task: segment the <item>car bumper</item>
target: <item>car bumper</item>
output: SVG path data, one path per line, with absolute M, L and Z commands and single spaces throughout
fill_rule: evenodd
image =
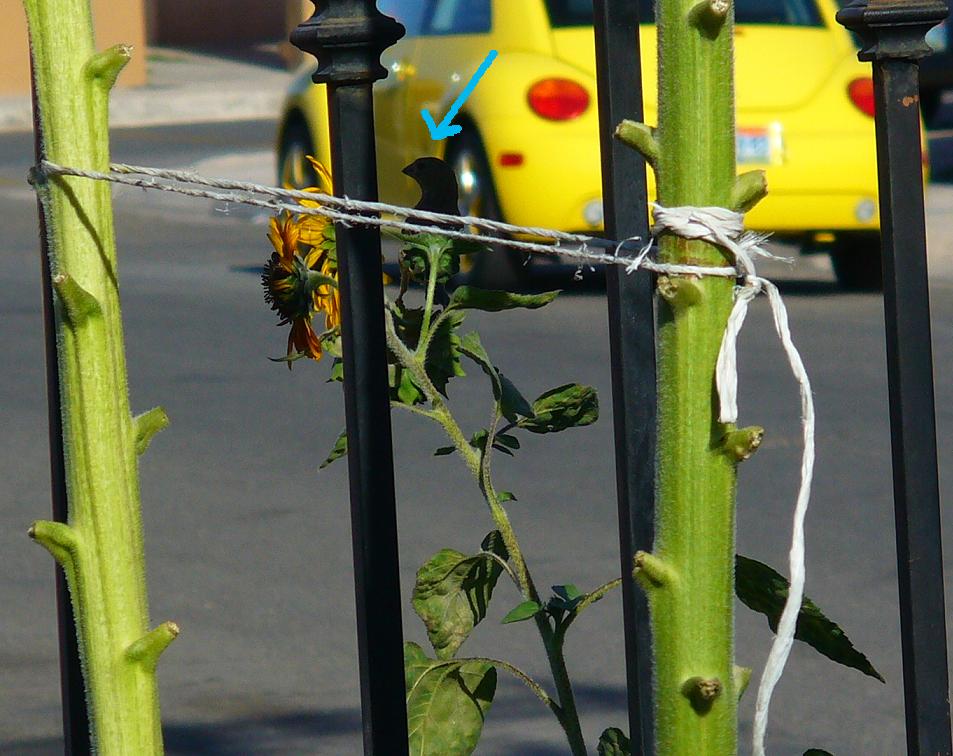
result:
M 789 135 L 781 158 L 773 165 L 740 166 L 740 170 L 766 169 L 770 194 L 747 215 L 748 228 L 790 236 L 839 231 L 879 230 L 874 138 L 872 133 Z M 530 137 L 524 132 L 507 133 L 506 128 L 487 130 L 486 146 L 502 211 L 507 221 L 517 225 L 550 227 L 562 231 L 599 233 L 603 226 L 593 209 L 601 203 L 600 150 L 592 131 L 548 124 Z M 515 152 L 522 154 L 525 162 L 516 168 L 500 166 L 500 155 Z M 649 199 L 655 200 L 654 176 L 648 171 Z M 838 155 L 836 165 L 830 162 L 831 155 Z

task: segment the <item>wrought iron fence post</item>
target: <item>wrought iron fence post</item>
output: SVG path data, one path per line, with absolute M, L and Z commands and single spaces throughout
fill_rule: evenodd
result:
M 383 303 L 381 244 L 377 230 L 338 225 L 336 232 L 343 320 L 342 328 L 349 471 L 365 754 L 383 756 L 406 754 L 408 738 L 405 701 L 395 493 Z M 328 85 L 333 180 L 336 194 L 374 202 L 378 196 L 372 83 L 387 76 L 379 55 L 406 33 L 403 26 L 377 9 L 375 0 L 314 0 L 317 11 L 291 34 L 291 42 L 320 61 L 313 81 Z
M 861 37 L 860 61 L 872 61 L 875 90 L 887 349 L 903 664 L 908 754 L 952 754 L 946 638 L 930 316 L 927 267 L 919 104 L 919 59 L 930 53 L 924 34 L 948 15 L 947 3 L 936 0 L 856 0 L 839 12 L 838 20 Z
M 629 722 L 633 753 L 654 754 L 651 637 L 647 599 L 632 577 L 633 558 L 638 550 L 650 551 L 654 540 L 656 395 L 654 276 L 645 270 L 626 276 L 619 266 L 609 266 L 606 272 L 609 321 L 621 565 L 623 578 L 623 601 Z M 627 0 L 594 0 L 594 13 L 605 226 L 609 238 L 647 240 L 649 235 L 645 158 L 613 137 L 616 127 L 624 119 L 643 120 L 638 3 Z

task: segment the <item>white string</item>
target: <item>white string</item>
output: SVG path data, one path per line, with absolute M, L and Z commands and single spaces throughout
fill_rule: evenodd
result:
M 634 236 L 619 243 L 537 227 L 520 226 L 475 217 L 450 215 L 387 204 L 224 179 L 207 178 L 194 172 L 112 164 L 109 173 L 65 167 L 44 160 L 32 171 L 31 182 L 39 186 L 50 176 L 73 176 L 294 213 L 323 216 L 346 226 L 358 225 L 434 234 L 435 227 L 421 224 L 420 220 L 446 225 L 460 226 L 461 230 L 441 228 L 436 231 L 446 237 L 500 245 L 532 253 L 563 256 L 589 262 L 624 266 L 628 275 L 640 269 L 662 274 L 741 278 L 719 352 L 715 370 L 721 423 L 737 422 L 737 340 L 751 302 L 762 292 L 766 293 L 772 311 L 775 327 L 800 390 L 803 444 L 800 486 L 796 503 L 789 560 L 790 590 L 758 688 L 753 736 L 753 756 L 763 756 L 770 700 L 790 653 L 804 592 L 805 574 L 804 526 L 813 478 L 815 417 L 811 384 L 798 351 L 792 341 L 786 309 L 776 286 L 756 273 L 753 257 L 777 258 L 762 247 L 767 236 L 744 231 L 744 215 L 724 208 L 666 207 L 653 204 L 655 223 L 651 240 L 639 247 L 637 257 L 619 256 L 629 244 L 643 240 Z M 668 232 L 683 238 L 708 241 L 725 249 L 734 257 L 734 266 L 717 267 L 658 263 L 648 258 L 655 237 Z M 550 239 L 554 244 L 531 242 L 500 234 Z M 497 233 L 478 234 L 463 230 L 469 226 Z M 304 207 L 294 200 L 307 200 L 319 204 Z M 395 220 L 378 217 L 378 212 L 405 219 Z M 210 188 L 197 190 L 182 183 Z M 178 183 L 159 183 L 158 178 Z
M 720 422 L 733 423 L 737 421 L 737 338 L 747 315 L 749 305 L 762 291 L 767 294 L 777 332 L 800 390 L 803 445 L 801 480 L 794 513 L 792 539 L 789 554 L 790 586 L 788 595 L 758 688 L 753 733 L 753 756 L 765 756 L 764 744 L 771 696 L 782 674 L 793 644 L 806 579 L 804 529 L 813 478 L 815 415 L 810 381 L 799 353 L 792 341 L 786 308 L 776 285 L 756 275 L 753 256 L 773 256 L 760 246 L 765 237 L 744 232 L 743 215 L 721 208 L 665 208 L 655 205 L 655 235 L 668 231 L 684 238 L 705 240 L 718 245 L 732 253 L 744 283 L 736 292 L 735 302 L 727 323 L 716 365 L 716 382 L 720 403 Z
M 433 226 L 396 219 L 411 217 L 443 224 L 480 227 L 515 236 L 529 236 L 554 240 L 554 245 L 491 234 L 483 234 L 440 228 L 439 233 L 446 237 L 506 247 L 530 253 L 564 257 L 594 263 L 625 266 L 629 274 L 638 269 L 661 273 L 735 278 L 738 274 L 735 268 L 686 265 L 662 265 L 646 258 L 645 249 L 651 247 L 652 240 L 645 246 L 638 245 L 641 262 L 636 266 L 633 258 L 618 256 L 620 251 L 634 241 L 641 242 L 640 236 L 619 242 L 532 226 L 521 226 L 479 218 L 436 213 L 379 202 L 368 202 L 318 193 L 286 189 L 226 179 L 205 177 L 190 171 L 151 168 L 113 163 L 109 173 L 63 166 L 47 161 L 43 161 L 31 171 L 30 182 L 38 186 L 51 176 L 71 176 L 228 203 L 230 202 L 297 214 L 322 216 L 348 227 L 355 225 L 428 233 L 436 231 Z M 323 204 L 305 206 L 283 200 L 301 199 Z M 180 184 L 189 183 L 223 190 L 200 189 Z M 381 218 L 364 212 L 388 214 L 396 218 Z M 166 179 L 177 183 L 161 183 L 153 179 Z M 136 178 L 134 172 L 151 178 Z M 560 242 L 572 242 L 575 246 L 565 246 Z M 340 212 L 325 205 L 343 208 Z M 275 199 L 262 199 L 256 195 L 261 195 Z

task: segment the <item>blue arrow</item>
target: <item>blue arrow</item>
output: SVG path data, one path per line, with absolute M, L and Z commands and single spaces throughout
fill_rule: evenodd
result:
M 462 106 L 470 96 L 480 80 L 492 64 L 498 55 L 496 49 L 491 51 L 453 104 L 444 118 L 439 125 L 435 124 L 433 118 L 427 109 L 423 109 L 421 113 L 430 133 L 431 138 L 436 141 L 442 140 L 462 132 L 462 127 L 452 123 Z

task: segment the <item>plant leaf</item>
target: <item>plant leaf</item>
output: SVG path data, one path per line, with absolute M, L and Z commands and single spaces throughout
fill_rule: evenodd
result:
M 495 554 L 505 561 L 509 561 L 509 553 L 504 541 L 502 533 L 497 530 L 493 530 L 485 536 L 481 543 L 481 547 L 482 551 Z
M 829 752 L 822 749 L 811 748 L 804 752 L 803 756 L 834 756 Z
M 524 621 L 533 617 L 544 608 L 535 601 L 529 600 L 523 602 L 510 611 L 501 621 L 502 625 L 516 622 Z
M 450 379 L 454 377 L 461 377 L 465 375 L 461 362 L 460 356 L 461 339 L 457 332 L 465 317 L 465 312 L 451 312 L 441 321 L 432 335 L 425 364 L 426 372 L 437 389 L 446 397 L 446 387 Z
M 631 756 L 631 743 L 629 738 L 618 728 L 608 728 L 601 734 L 598 744 L 598 752 L 599 756 Z
M 414 381 L 410 371 L 398 368 L 399 382 L 397 386 L 397 397 L 400 402 L 411 407 L 424 401 L 423 392 L 419 389 Z
M 519 416 L 526 417 L 533 417 L 533 407 L 523 396 L 518 389 L 502 372 L 498 372 L 499 379 L 501 390 L 501 411 L 503 415 L 509 422 L 513 423 L 517 422 Z
M 494 398 L 500 402 L 502 395 L 502 387 L 499 373 L 491 361 L 483 345 L 477 332 L 471 331 L 460 338 L 460 352 L 478 364 L 491 380 Z
M 434 451 L 434 456 L 444 456 L 453 454 L 456 450 L 456 446 L 447 446 L 443 447 L 440 447 Z
M 452 295 L 449 307 L 464 309 L 474 309 L 489 312 L 497 312 L 519 308 L 538 309 L 552 302 L 561 292 L 553 291 L 537 294 L 516 294 L 505 291 L 489 290 L 468 286 L 461 286 L 456 289 Z
M 548 601 L 548 606 L 553 609 L 569 612 L 573 611 L 578 604 L 583 600 L 584 596 L 575 585 L 571 584 L 551 586 L 554 594 Z
M 501 414 L 511 423 L 517 423 L 519 416 L 528 417 L 533 416 L 533 409 L 514 384 L 499 371 L 492 363 L 476 332 L 470 332 L 461 337 L 461 352 L 479 365 L 491 380 L 494 398 L 500 403 Z
M 806 643 L 825 656 L 838 663 L 855 669 L 882 682 L 886 682 L 864 654 L 856 649 L 842 629 L 824 615 L 814 602 L 805 596 L 802 601 L 796 628 L 796 639 Z M 789 581 L 774 569 L 758 561 L 737 555 L 735 587 L 738 598 L 751 609 L 765 615 L 772 630 L 776 631 L 789 591 Z
M 345 429 L 338 437 L 331 451 L 325 461 L 320 465 L 319 469 L 324 469 L 337 460 L 347 455 L 348 451 L 348 442 L 347 433 Z
M 439 662 L 429 659 L 419 645 L 408 641 L 404 646 L 404 661 L 409 740 L 409 753 L 413 756 L 446 756 L 450 754 L 468 756 L 477 747 L 482 731 L 483 723 L 492 703 L 496 688 L 497 676 L 495 667 L 487 663 L 466 660 Z
M 503 568 L 495 559 L 486 554 L 468 556 L 452 549 L 443 549 L 428 560 L 418 571 L 412 598 L 413 608 L 426 626 L 429 639 L 439 659 L 452 659 L 476 624 L 485 618 L 488 604 Z M 489 551 L 504 559 L 506 551 L 501 538 L 491 538 L 491 534 L 484 541 L 484 550 Z
M 572 427 L 581 427 L 596 422 L 599 415 L 599 406 L 597 392 L 593 387 L 576 384 L 568 384 L 551 390 L 538 397 L 532 406 L 533 416 L 519 421 L 518 426 L 538 434 L 559 432 Z

